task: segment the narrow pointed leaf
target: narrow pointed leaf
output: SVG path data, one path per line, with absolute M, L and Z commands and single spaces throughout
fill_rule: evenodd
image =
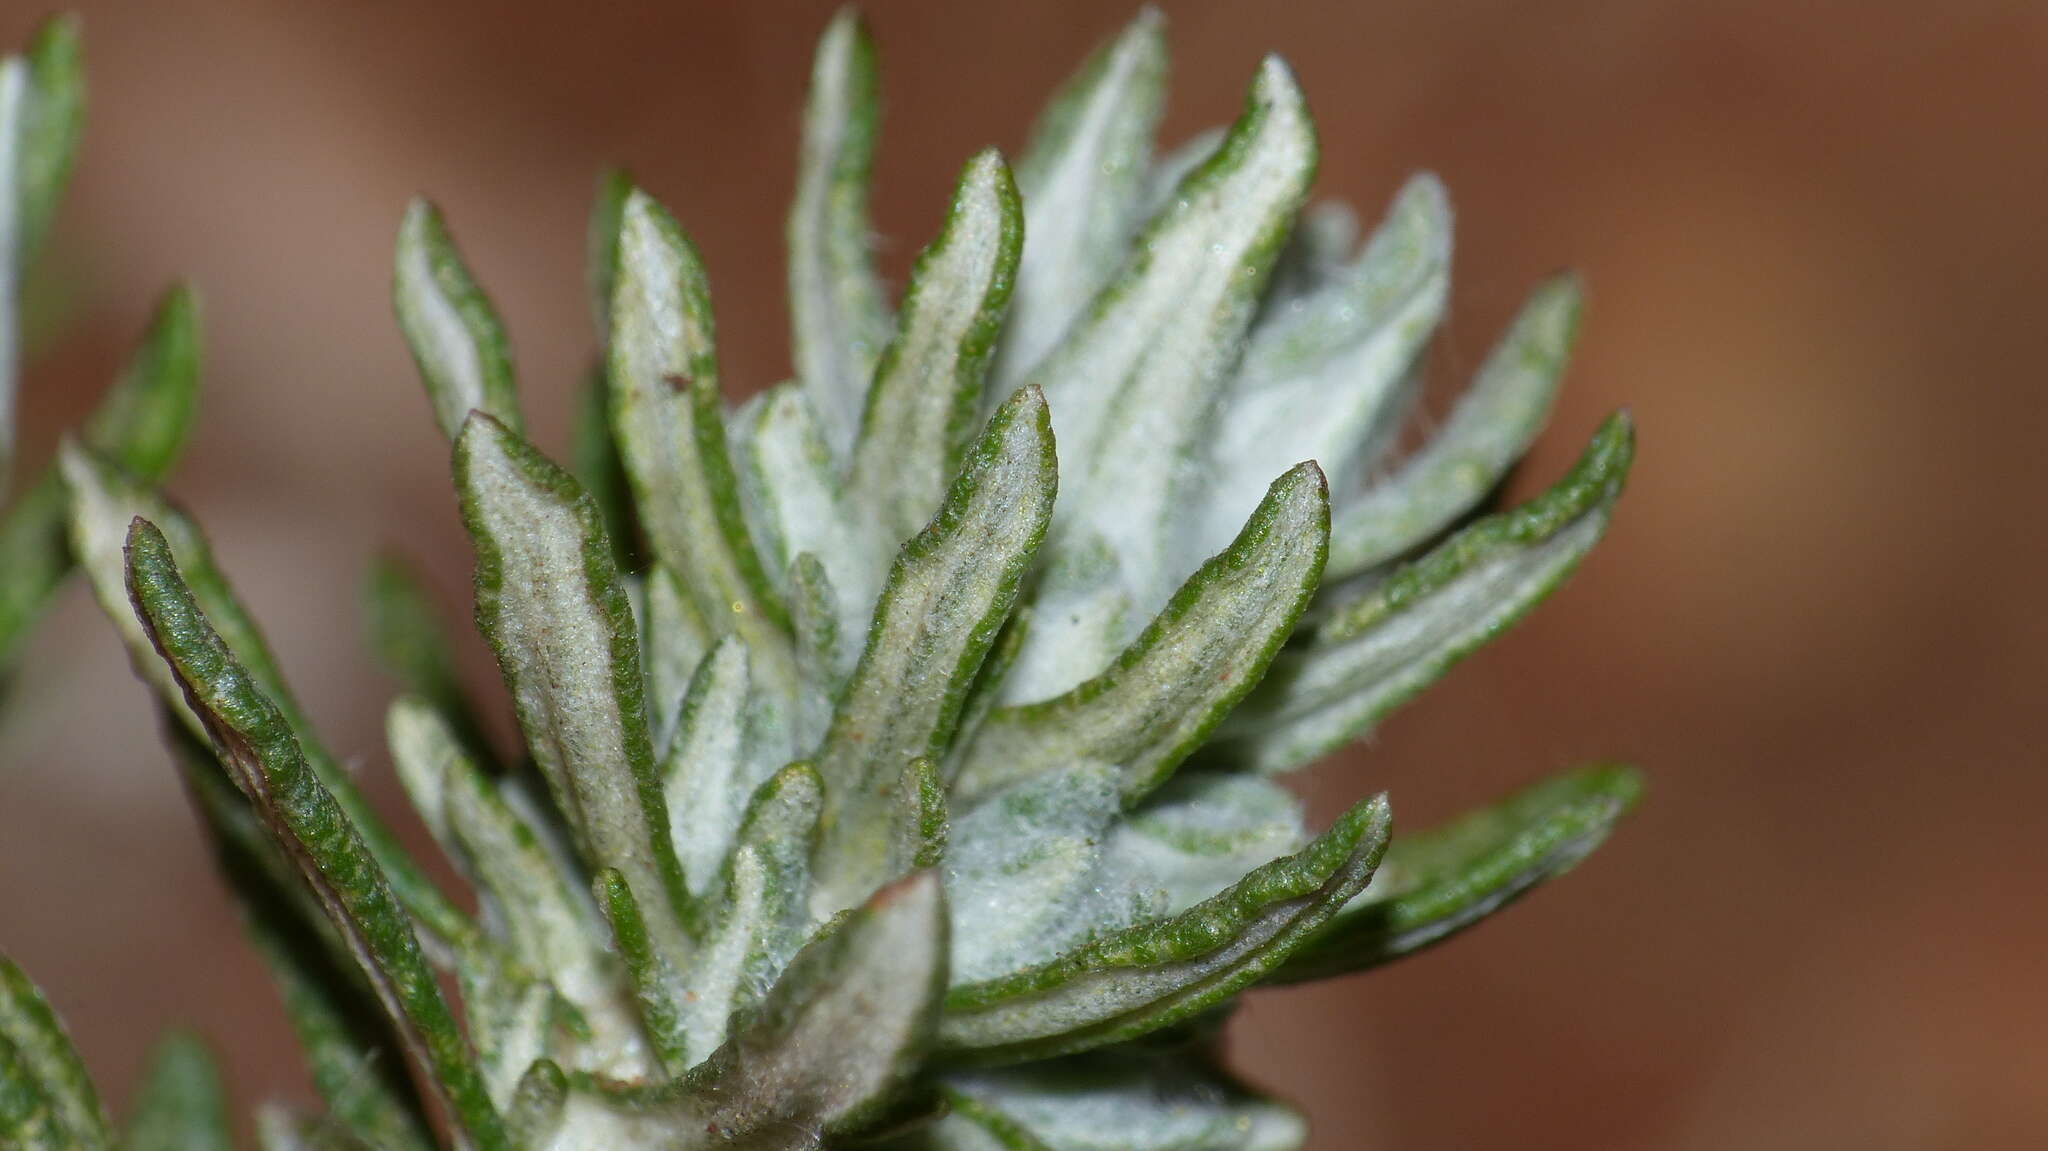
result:
M 796 720 L 793 731 L 795 748 L 815 748 L 829 728 L 833 702 L 839 696 L 852 665 L 851 645 L 841 631 L 836 589 L 816 555 L 805 551 L 792 564 L 790 595 L 799 691 Z
M 832 559 L 828 574 L 842 634 L 863 634 L 898 540 L 885 541 L 880 534 L 848 520 L 833 455 L 807 393 L 787 383 L 760 396 L 743 412 L 745 432 L 739 451 L 743 489 L 767 568 L 793 598 L 796 558 L 803 554 Z
M 1366 885 L 1385 847 L 1391 818 L 1381 796 L 1359 804 L 1302 851 L 1260 867 L 1227 890 L 1178 915 L 1133 927 L 1083 946 L 1055 960 L 1001 977 L 951 989 L 939 1035 L 940 1045 L 962 1060 L 995 1063 L 1044 1058 L 1126 1041 L 1198 1015 L 1266 975 L 1311 938 L 1339 908 Z
M 1148 6 L 1115 38 L 1101 46 L 1057 92 L 1040 117 L 1016 170 L 1030 242 L 1017 271 L 1015 316 L 1006 331 L 994 374 L 998 391 L 1007 391 L 1054 346 L 1113 274 L 1140 220 L 1154 132 L 1163 107 L 1167 57 L 1160 12 Z
M 687 1066 L 699 1063 L 725 1042 L 733 1013 L 751 1007 L 774 982 L 803 943 L 811 927 L 809 908 L 810 858 L 823 805 L 823 783 L 809 764 L 793 763 L 758 790 L 736 834 L 737 844 L 726 860 L 714 903 L 715 913 L 708 943 L 688 975 L 688 991 L 682 1004 Z
M 1057 487 L 1055 449 L 1044 399 L 1037 389 L 1026 387 L 997 409 L 931 525 L 903 546 L 876 611 L 875 622 L 816 762 L 828 786 L 826 829 L 820 864 L 819 915 L 852 905 L 893 875 L 887 873 L 899 775 L 909 760 L 942 756 L 983 659 L 1015 601 L 1025 568 L 1043 538 Z
M 748 779 L 747 710 L 751 681 L 746 648 L 735 638 L 727 638 L 714 647 L 698 669 L 683 703 L 675 734 L 662 769 L 665 792 L 672 817 L 672 838 L 692 894 L 701 897 L 711 889 L 729 852 L 758 779 Z
M 495 650 L 531 754 L 592 866 L 618 869 L 641 899 L 653 946 L 680 957 L 688 950 L 679 914 L 686 901 L 682 873 L 670 845 L 670 823 L 648 729 L 635 622 L 597 508 L 572 478 L 510 430 L 484 415 L 469 420 L 455 447 L 457 482 L 477 558 L 478 623 Z
M 1139 238 L 1129 263 L 1033 377 L 1043 383 L 1057 420 L 1065 500 L 1055 540 L 1059 561 L 1049 568 L 1039 602 L 1044 610 L 1006 696 L 1010 702 L 1033 702 L 1066 691 L 1100 671 L 1165 601 L 1180 576 L 1173 545 L 1187 512 L 1188 481 L 1221 390 L 1238 359 L 1255 307 L 1317 163 L 1314 135 L 1302 97 L 1284 63 L 1268 58 L 1251 87 L 1246 110 L 1214 156 L 1195 170 Z
M 1478 522 L 1322 620 L 1304 642 L 1281 653 L 1259 688 L 1231 715 L 1203 754 L 1205 762 L 1266 772 L 1290 771 L 1364 733 L 1377 719 L 1433 682 L 1465 655 L 1501 633 L 1555 588 L 1599 539 L 1627 472 L 1634 451 L 1629 417 L 1619 413 L 1605 422 L 1576 466 L 1551 489 L 1518 509 Z
M 1207 451 L 1210 479 L 1206 539 L 1222 539 L 1252 504 L 1267 477 L 1299 459 L 1313 458 L 1323 467 L 1340 502 L 1359 489 L 1397 435 L 1418 375 L 1413 368 L 1442 314 L 1448 294 L 1451 235 L 1450 207 L 1438 180 L 1424 174 L 1405 186 L 1362 255 L 1317 289 L 1266 314 L 1255 330 Z
M 477 888 L 482 925 L 491 939 L 503 945 L 507 960 L 475 948 L 461 958 L 473 1034 L 477 1034 L 478 992 L 492 1000 L 501 1021 L 545 1034 L 555 1019 L 557 994 L 578 1015 L 580 1068 L 627 1079 L 651 1073 L 654 1065 L 628 992 L 625 974 L 601 945 L 589 907 L 524 818 L 501 796 L 498 785 L 472 763 L 443 717 L 423 700 L 402 697 L 391 707 L 386 726 L 394 763 L 424 821 Z M 502 1104 L 531 1059 L 501 1061 L 502 1076 L 494 1076 L 493 1096 Z M 528 974 L 546 979 L 537 993 Z
M 887 541 L 896 542 L 916 532 L 936 511 L 970 441 L 981 410 L 982 384 L 1010 297 L 1024 236 L 1023 211 L 1010 171 L 996 152 L 988 149 L 965 165 L 940 236 L 920 254 L 900 311 L 896 334 L 876 368 L 851 466 L 850 487 Z
M 175 284 L 163 294 L 120 376 L 87 420 L 82 441 L 131 474 L 152 480 L 165 474 L 178 457 L 193 423 L 199 390 L 202 354 L 200 309 L 196 295 L 188 285 Z
M 865 26 L 852 8 L 844 8 L 830 22 L 816 49 L 804 119 L 796 196 L 787 223 L 793 356 L 799 379 L 816 406 L 828 444 L 842 459 L 850 450 L 860 422 L 866 390 L 889 333 L 888 304 L 872 261 L 868 202 L 870 174 L 879 126 L 879 84 L 874 47 Z
M 1367 969 L 1428 947 L 1485 918 L 1542 883 L 1565 873 L 1597 848 L 1641 794 L 1641 778 L 1627 767 L 1597 766 L 1560 775 L 1426 832 L 1395 839 L 1374 882 L 1331 920 L 1327 928 L 1270 977 L 1272 982 L 1298 982 Z
M 1053 700 L 996 711 L 977 733 L 956 780 L 957 793 L 969 798 L 1003 782 L 1087 762 L 1118 765 L 1125 802 L 1134 803 L 1166 779 L 1258 681 L 1291 632 L 1319 582 L 1328 541 L 1328 493 L 1317 465 L 1305 462 L 1279 478 L 1234 543 L 1192 575 L 1148 629 L 1102 674 Z
M 90 1076 L 64 1028 L 32 982 L 13 962 L 0 956 L 0 1045 L 11 1049 L 16 1073 L 25 1075 L 50 1108 L 50 1128 L 82 1148 L 100 1148 L 107 1143 L 106 1119 Z M 0 1068 L 0 1079 L 9 1073 Z
M 609 867 L 599 873 L 592 885 L 599 909 L 610 926 L 614 946 L 631 977 L 647 1034 L 661 1062 L 672 1074 L 689 1067 L 685 1014 L 688 991 L 684 973 L 670 949 L 660 945 L 650 930 L 647 903 L 618 869 Z
M 280 843 L 292 856 L 402 1029 L 419 1060 L 438 1085 L 452 1117 L 486 1151 L 504 1146 L 504 1135 L 466 1043 L 439 991 L 407 917 L 380 868 L 343 811 L 312 770 L 284 713 L 265 695 L 208 622 L 178 570 L 168 539 L 145 521 L 138 521 L 128 537 L 129 589 L 147 633 L 204 724 L 218 754 Z
M 787 660 L 782 609 L 769 585 L 744 520 L 723 422 L 708 285 L 700 259 L 668 213 L 642 192 L 634 191 L 622 206 L 618 280 L 614 291 L 609 365 L 614 431 L 635 494 L 637 510 L 656 559 L 679 577 L 715 634 L 738 630 L 763 661 Z M 761 669 L 764 675 L 781 670 L 779 665 Z
M 13 454 L 15 395 L 21 356 L 20 286 L 46 234 L 69 175 L 82 126 L 84 97 L 83 64 L 77 17 L 59 17 L 42 25 L 25 54 L 0 60 L 0 491 L 4 491 Z
M 176 285 L 161 299 L 149 326 L 126 367 L 83 427 L 84 442 L 127 472 L 143 479 L 156 479 L 171 467 L 191 427 L 199 383 L 199 332 L 197 305 L 188 288 Z M 67 496 L 56 466 L 52 466 L 0 520 L 0 665 L 26 633 L 74 562 L 65 529 Z
M 25 267 L 40 249 L 70 178 L 83 128 L 86 97 L 81 22 L 76 16 L 66 15 L 47 20 L 37 31 L 25 54 L 27 93 L 12 163 L 18 218 L 12 255 L 16 267 Z
M 521 426 L 510 345 L 493 306 L 466 267 L 435 205 L 417 198 L 406 209 L 397 240 L 393 289 L 394 307 L 444 435 L 454 439 L 471 410 L 484 411 L 515 430 Z
M 121 1144 L 122 1151 L 233 1151 L 232 1129 L 222 1075 L 209 1047 L 197 1037 L 186 1033 L 174 1033 L 157 1042 L 137 1093 Z
M 1340 509 L 1333 526 L 1331 572 L 1333 578 L 1356 573 L 1399 556 L 1437 534 L 1478 504 L 1525 452 L 1547 418 L 1575 336 L 1580 294 L 1576 279 L 1564 276 L 1537 290 L 1434 438 L 1384 483 Z
M 125 544 L 134 519 L 141 517 L 156 525 L 169 540 L 181 574 L 211 626 L 216 629 L 253 684 L 286 718 L 303 753 L 324 788 L 339 805 L 412 915 L 441 942 L 452 944 L 473 934 L 474 926 L 429 880 L 355 785 L 345 768 L 324 749 L 289 688 L 264 637 L 222 573 L 198 524 L 159 493 L 75 445 L 61 452 L 59 465 L 70 495 L 70 543 L 106 616 L 123 640 L 135 668 L 192 733 L 205 739 L 204 720 L 188 703 L 169 666 L 156 655 L 128 594 Z
M 1307 1124 L 1300 1115 L 1280 1103 L 1257 1096 L 1200 1055 L 1120 1049 L 1018 1068 L 966 1073 L 948 1077 L 944 1089 L 953 1111 L 927 1138 L 929 1151 L 1296 1151 L 1307 1137 Z

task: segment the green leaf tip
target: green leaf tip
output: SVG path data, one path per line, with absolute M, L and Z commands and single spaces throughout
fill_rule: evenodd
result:
M 195 1034 L 174 1031 L 160 1040 L 152 1051 L 121 1145 L 123 1151 L 233 1151 L 225 1083 L 210 1046 Z

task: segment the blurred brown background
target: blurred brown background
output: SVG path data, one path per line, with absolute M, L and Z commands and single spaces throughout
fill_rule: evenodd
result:
M 1608 408 L 1632 405 L 1643 433 L 1639 467 L 1607 543 L 1545 609 L 1305 786 L 1324 811 L 1366 789 L 1388 788 L 1411 827 L 1574 760 L 1604 755 L 1645 763 L 1654 785 L 1642 813 L 1572 878 L 1424 958 L 1346 982 L 1255 997 L 1234 1032 L 1241 1060 L 1309 1108 L 1320 1148 L 2034 1148 L 2048 1138 L 2044 733 L 2043 320 L 2048 298 L 2048 6 L 2032 3 L 1381 0 L 1362 4 L 1167 4 L 1176 64 L 1167 140 L 1230 117 L 1261 51 L 1282 51 L 1302 75 L 1325 140 L 1319 190 L 1375 212 L 1411 169 L 1440 171 L 1460 212 L 1453 314 L 1434 361 L 1446 378 L 1470 371 L 1527 287 L 1558 266 L 1584 269 L 1592 303 L 1564 401 L 1519 486 L 1548 481 Z M 387 689 L 357 644 L 356 579 L 377 544 L 421 555 L 453 613 L 467 612 L 467 558 L 445 480 L 445 456 L 387 307 L 388 250 L 403 201 L 417 189 L 438 197 L 514 333 L 537 437 L 563 450 L 571 390 L 590 350 L 580 271 L 584 213 L 599 165 L 626 162 L 695 233 L 715 278 L 728 379 L 753 390 L 788 372 L 780 260 L 802 82 L 824 5 L 167 1 L 86 4 L 93 97 L 87 142 L 46 285 L 65 294 L 70 322 L 29 371 L 24 402 L 31 463 L 89 406 L 165 281 L 185 274 L 204 290 L 210 354 L 202 429 L 172 487 L 199 511 L 323 728 L 396 810 L 379 731 Z M 75 586 L 42 632 L 0 727 L 0 944 L 42 979 L 119 1107 L 154 1031 L 189 1021 L 225 1045 L 242 1096 L 309 1098 L 273 998 L 239 939 L 114 639 Z M 1130 10 L 1072 1 L 1026 5 L 874 3 L 888 105 L 876 206 L 893 277 L 936 226 L 955 166 L 984 143 L 1016 148 L 1043 94 Z M 18 44 L 42 6 L 5 2 L 0 39 Z

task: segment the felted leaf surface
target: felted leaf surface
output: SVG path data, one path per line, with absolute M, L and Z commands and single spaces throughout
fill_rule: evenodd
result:
M 531 753 L 591 866 L 616 869 L 639 897 L 655 946 L 678 957 L 688 952 L 680 915 L 687 896 L 671 845 L 669 818 L 647 726 L 635 622 L 597 508 L 572 478 L 504 426 L 482 414 L 471 416 L 456 444 L 455 464 L 467 525 L 477 553 L 478 624 L 495 650 Z
M 546 1075 L 530 1076 L 532 1103 L 526 1108 L 534 1145 L 569 1148 L 657 1146 L 685 1151 L 725 1147 L 762 1151 L 813 1151 L 832 1134 L 855 1131 L 884 1113 L 917 1065 L 945 980 L 946 921 L 937 877 L 925 872 L 893 884 L 802 950 L 744 1025 L 702 1065 L 671 1085 L 631 1088 Z
M 1272 971 L 1366 884 L 1385 848 L 1390 819 L 1384 797 L 1363 801 L 1302 851 L 1259 867 L 1228 889 L 1178 915 L 1130 928 L 1086 945 L 1055 960 L 992 980 L 955 987 L 949 992 L 939 1034 L 941 1047 L 960 1060 L 995 1063 L 1044 1058 L 1125 1041 L 1197 1015 Z
M 930 1131 L 905 1145 L 927 1151 L 1291 1151 L 1306 1139 L 1307 1123 L 1288 1107 L 1248 1091 L 1199 1053 L 1118 1048 L 1024 1067 L 956 1074 L 943 1081 L 951 1112 Z
M 1340 268 L 1304 273 L 1318 282 L 1297 297 L 1270 302 L 1254 330 L 1207 449 L 1204 540 L 1221 540 L 1234 530 L 1271 476 L 1300 459 L 1313 458 L 1323 468 L 1340 503 L 1352 497 L 1392 443 L 1409 406 L 1415 363 L 1440 319 L 1448 294 L 1451 239 L 1451 213 L 1441 185 L 1431 176 L 1418 176 L 1403 188 L 1363 253 Z
M 1085 762 L 1118 766 L 1124 799 L 1133 803 L 1158 786 L 1256 683 L 1286 640 L 1318 584 L 1327 543 L 1329 498 L 1318 467 L 1306 462 L 1280 477 L 1232 545 L 1192 575 L 1148 629 L 1102 674 L 1050 701 L 996 710 L 978 730 L 955 779 L 958 793 L 968 798 L 1004 782 Z
M 787 663 L 786 642 L 776 630 L 785 617 L 762 569 L 741 510 L 723 422 L 708 284 L 701 261 L 668 212 L 637 190 L 628 195 L 621 209 L 618 270 L 612 303 L 608 374 L 612 391 L 613 429 L 635 495 L 636 507 L 657 561 L 678 576 L 714 634 L 738 630 L 755 650 L 765 676 Z M 787 682 L 787 672 L 777 670 L 770 682 Z
M 871 516 L 885 540 L 899 540 L 917 531 L 936 511 L 960 465 L 981 413 L 982 380 L 1011 295 L 1023 239 L 1023 210 L 1010 171 L 996 152 L 988 149 L 965 165 L 941 234 L 919 255 L 900 312 L 895 337 L 881 357 L 865 406 L 849 474 L 850 494 Z

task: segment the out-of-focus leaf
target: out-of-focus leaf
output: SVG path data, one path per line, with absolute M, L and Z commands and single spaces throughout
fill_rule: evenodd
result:
M 197 524 L 155 491 L 74 444 L 61 452 L 59 464 L 70 495 L 70 534 L 72 547 L 101 607 L 125 643 L 137 672 L 195 735 L 205 736 L 203 721 L 182 692 L 169 667 L 156 655 L 132 605 L 127 586 L 126 539 L 138 516 L 158 526 L 171 543 L 180 571 L 201 609 L 257 688 L 286 718 L 309 765 L 375 857 L 382 871 L 411 914 L 441 943 L 452 945 L 474 933 L 473 925 L 426 877 L 361 793 L 344 767 L 325 750 L 292 694 L 259 628 L 233 591 Z
M 1367 969 L 1430 946 L 1496 912 L 1540 884 L 1565 873 L 1597 848 L 1641 794 L 1641 778 L 1629 768 L 1601 765 L 1554 777 L 1434 829 L 1394 840 L 1373 883 L 1332 919 L 1328 926 L 1269 978 L 1273 982 L 1297 982 Z
M 833 17 L 816 49 L 805 113 L 796 197 L 787 222 L 788 269 L 794 361 L 799 379 L 815 404 L 827 442 L 840 458 L 849 453 L 861 420 L 866 391 L 891 327 L 886 296 L 872 263 L 868 187 L 879 125 L 878 73 L 873 43 L 860 17 L 849 6 Z
M 194 1035 L 180 1032 L 168 1035 L 157 1043 L 136 1096 L 121 1144 L 122 1151 L 232 1151 L 233 1142 L 225 1086 L 215 1058 L 206 1043 Z
M 121 376 L 88 419 L 82 431 L 85 444 L 127 472 L 145 479 L 159 478 L 175 460 L 192 424 L 199 383 L 199 332 L 197 304 L 190 290 L 179 284 L 166 293 Z M 65 529 L 67 495 L 56 466 L 52 466 L 0 520 L 0 666 L 25 634 L 74 562 Z

